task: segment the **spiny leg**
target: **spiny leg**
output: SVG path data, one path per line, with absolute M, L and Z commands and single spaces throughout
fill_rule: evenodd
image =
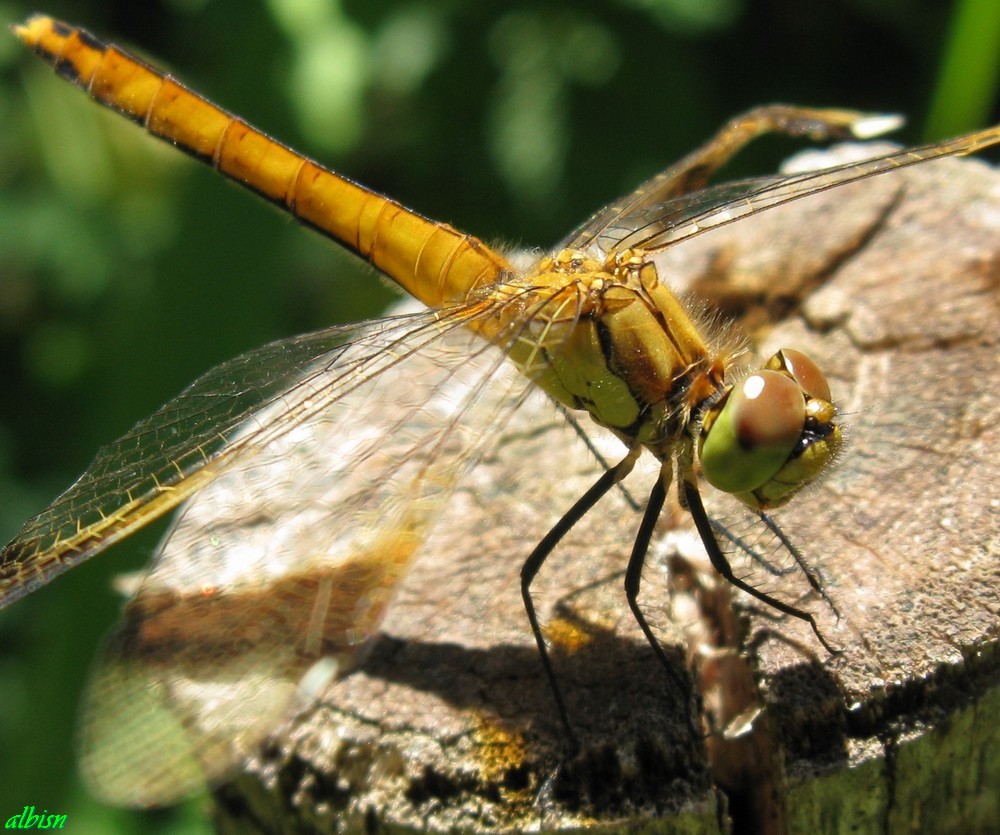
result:
M 770 574 L 776 577 L 783 577 L 796 571 L 796 565 L 781 567 L 771 562 L 754 544 L 735 533 L 719 521 L 710 518 L 710 522 L 715 533 L 740 551 L 746 554 L 748 558 Z
M 808 562 L 797 547 L 785 534 L 783 530 L 772 517 L 761 511 L 758 515 L 767 527 L 773 533 L 792 556 L 796 563 L 802 571 L 810 585 L 823 599 L 839 619 L 841 614 L 835 603 L 828 595 L 817 572 Z
M 521 567 L 521 592 L 524 605 L 541 658 L 546 677 L 549 683 L 564 730 L 571 756 L 578 751 L 579 745 L 570 723 L 565 703 L 554 672 L 546 643 L 542 633 L 530 591 L 530 585 L 546 559 L 567 532 L 592 509 L 595 504 L 632 470 L 640 451 L 638 447 L 611 469 L 607 470 L 559 520 L 533 550 Z
M 812 614 L 782 601 L 750 585 L 735 575 L 717 540 L 696 486 L 688 478 L 681 476 L 681 486 L 684 502 L 692 517 L 713 566 L 721 576 L 733 585 L 782 613 L 795 617 L 808 623 L 822 646 L 831 654 L 839 654 L 840 651 L 831 646 L 821 632 Z
M 669 469 L 662 471 L 652 489 L 633 547 L 626 571 L 624 586 L 627 600 L 634 617 L 644 635 L 680 696 L 689 728 L 694 736 L 700 736 L 702 732 L 696 727 L 690 708 L 690 686 L 679 674 L 652 631 L 638 603 L 642 572 L 655 527 L 665 501 L 670 473 Z

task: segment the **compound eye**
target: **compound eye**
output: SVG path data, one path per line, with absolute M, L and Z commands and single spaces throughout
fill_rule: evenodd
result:
M 786 370 L 801 387 L 809 397 L 831 402 L 832 394 L 825 376 L 819 368 L 806 354 L 794 349 L 782 349 L 772 357 L 765 367 L 774 370 Z
M 769 481 L 786 463 L 799 442 L 805 425 L 805 399 L 799 383 L 779 371 L 763 370 L 748 377 L 732 390 L 718 414 L 707 416 L 700 444 L 700 457 L 704 476 L 715 487 L 728 493 L 743 493 L 752 491 Z

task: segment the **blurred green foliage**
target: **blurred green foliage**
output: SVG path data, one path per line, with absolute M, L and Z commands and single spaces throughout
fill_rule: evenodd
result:
M 989 121 L 1000 86 L 1000 0 L 959 0 L 952 16 L 924 130 L 925 137 L 931 141 L 963 130 L 970 126 L 980 126 Z
M 447 0 L 319 0 L 125 2 L 54 0 L 43 10 L 142 52 L 217 102 L 335 168 L 421 211 L 486 239 L 530 247 L 546 247 L 598 207 L 695 146 L 727 118 L 757 103 L 781 101 L 904 113 L 919 127 L 937 87 L 975 121 L 996 120 L 997 41 L 984 34 L 977 52 L 953 31 L 951 6 L 931 0 L 666 0 L 470 2 Z M 0 30 L 0 506 L 0 538 L 4 541 L 83 469 L 99 444 L 115 437 L 214 363 L 282 335 L 376 315 L 393 296 L 370 272 L 268 207 L 86 100 Z M 0 615 L 0 818 L 31 805 L 68 815 L 74 831 L 195 831 L 200 808 L 135 817 L 100 808 L 74 780 L 73 719 L 87 666 L 120 604 L 108 589 L 110 574 L 141 566 L 156 542 L 146 534 Z M 997 0 L 964 3 L 962 31 L 996 32 L 1000 23 Z M 744 172 L 771 167 L 790 147 L 778 143 L 748 155 Z M 0 5 L 0 24 L 15 22 L 35 9 L 11 1 Z M 953 81 L 942 89 L 936 73 L 944 63 Z M 975 127 L 948 119 L 948 132 Z

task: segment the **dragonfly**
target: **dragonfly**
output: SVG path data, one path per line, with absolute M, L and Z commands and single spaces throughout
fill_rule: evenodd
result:
M 524 608 L 567 741 L 575 737 L 531 591 L 533 580 L 567 533 L 634 470 L 640 458 L 653 458 L 657 467 L 625 571 L 625 598 L 636 621 L 682 697 L 688 695 L 639 604 L 642 571 L 671 486 L 692 518 L 711 563 L 724 580 L 782 615 L 805 621 L 826 650 L 834 651 L 811 613 L 750 582 L 731 567 L 732 550 L 753 547 L 725 532 L 706 512 L 703 484 L 735 497 L 778 542 L 818 596 L 827 598 L 820 578 L 770 515 L 829 470 L 845 448 L 841 417 L 824 373 L 803 352 L 783 348 L 752 373 L 737 372 L 741 349 L 671 292 L 655 256 L 696 236 L 810 195 L 930 160 L 971 154 L 1000 142 L 1000 126 L 819 171 L 710 184 L 711 176 L 747 143 L 768 132 L 819 140 L 874 137 L 898 125 L 897 118 L 849 111 L 775 105 L 757 108 L 727 123 L 708 143 L 594 215 L 526 269 L 474 237 L 420 215 L 300 155 L 127 52 L 47 16 L 33 16 L 14 30 L 23 43 L 95 99 L 269 201 L 359 256 L 425 306 L 421 311 L 280 340 L 215 367 L 117 441 L 101 449 L 86 472 L 0 551 L 0 606 L 9 605 L 177 507 L 174 527 L 132 593 L 85 697 L 82 768 L 98 795 L 119 806 L 169 804 L 223 775 L 292 709 L 346 669 L 380 625 L 393 596 L 455 490 L 524 400 L 541 391 L 588 437 L 586 421 L 620 440 L 623 452 L 561 517 L 524 561 L 519 579 Z M 229 685 L 225 695 L 200 673 L 206 668 Z M 136 741 L 133 722 L 144 722 L 147 734 Z M 148 739 L 161 750 L 148 757 Z

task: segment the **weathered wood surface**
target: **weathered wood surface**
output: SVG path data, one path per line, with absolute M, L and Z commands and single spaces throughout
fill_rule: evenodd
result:
M 787 345 L 805 349 L 826 369 L 849 424 L 850 446 L 831 476 L 779 515 L 784 528 L 823 574 L 842 619 L 817 606 L 825 635 L 845 651 L 830 658 L 805 626 L 750 607 L 701 563 L 682 512 L 667 514 L 644 576 L 642 601 L 663 642 L 692 671 L 708 739 L 692 738 L 681 703 L 629 615 L 620 586 L 638 516 L 620 492 L 610 496 L 566 538 L 536 581 L 536 598 L 554 643 L 557 669 L 584 753 L 560 769 L 561 731 L 521 606 L 517 572 L 532 546 L 600 471 L 580 440 L 551 406 L 539 398 L 526 404 L 456 495 L 390 613 L 368 659 L 215 794 L 222 831 L 551 831 L 590 828 L 696 832 L 987 831 L 1000 819 L 1000 665 L 997 653 L 1000 557 L 1000 176 L 981 161 L 950 161 L 919 166 L 804 200 L 690 241 L 664 256 L 663 270 L 742 319 L 759 354 Z M 774 581 L 788 596 L 810 605 L 801 577 Z M 649 465 L 627 481 L 640 499 L 652 484 Z

